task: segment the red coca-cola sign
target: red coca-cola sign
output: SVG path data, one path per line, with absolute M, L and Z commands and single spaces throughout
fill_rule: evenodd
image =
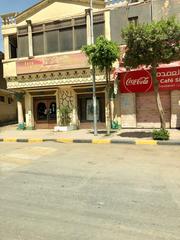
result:
M 151 74 L 151 70 L 149 69 L 140 69 L 132 70 L 127 72 L 120 69 L 122 71 L 120 71 L 115 74 L 119 74 L 120 80 L 120 84 L 119 86 L 120 92 L 124 93 L 133 92 L 146 92 L 153 91 L 153 86 Z M 157 68 L 157 79 L 159 82 L 159 90 L 166 90 L 164 91 L 171 90 L 180 90 L 180 67 L 180 63 L 179 62 L 175 63 L 179 65 L 175 66 L 171 66 L 169 63 L 169 67 L 161 67 Z
M 120 84 L 121 92 L 147 92 L 151 90 L 152 90 L 153 86 L 152 84 L 152 80 L 151 76 L 149 72 L 143 69 L 140 71 L 134 71 L 126 72 L 122 74 L 121 73 L 120 80 Z

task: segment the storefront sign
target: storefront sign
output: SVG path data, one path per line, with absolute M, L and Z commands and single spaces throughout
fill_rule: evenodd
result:
M 153 91 L 153 85 L 150 70 L 140 69 L 142 70 L 137 70 L 126 72 L 121 72 L 119 73 L 120 77 L 120 90 L 122 93 L 135 92 L 146 92 Z M 157 78 L 159 82 L 159 89 L 162 90 L 173 90 L 180 89 L 180 66 L 176 66 L 178 67 L 158 68 L 157 71 Z
M 158 81 L 159 79 L 160 86 L 160 90 L 171 90 L 180 89 L 180 66 L 178 67 L 174 67 L 162 69 L 158 69 L 157 76 Z
M 17 74 L 23 74 L 38 73 L 51 71 L 55 71 L 71 69 L 86 68 L 90 67 L 89 66 L 87 57 L 82 53 L 73 53 L 71 54 L 65 54 L 53 56 L 41 57 L 37 57 L 30 59 L 21 60 L 17 61 Z

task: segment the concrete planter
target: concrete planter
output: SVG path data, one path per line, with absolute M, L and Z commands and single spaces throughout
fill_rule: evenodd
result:
M 54 127 L 54 131 L 60 131 L 65 132 L 75 130 L 78 128 L 74 125 L 70 125 L 72 126 L 56 126 Z

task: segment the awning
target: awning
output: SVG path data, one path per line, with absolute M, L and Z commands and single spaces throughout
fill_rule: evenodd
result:
M 114 78 L 118 78 L 120 80 L 119 83 L 119 88 L 120 92 L 124 93 L 133 92 L 146 92 L 153 91 L 152 76 L 151 78 L 150 68 L 142 67 L 137 69 L 133 69 L 129 71 L 128 71 L 123 67 L 119 67 L 121 68 L 116 69 L 114 73 Z M 180 90 L 180 61 L 176 61 L 169 64 L 160 64 L 158 68 L 157 69 L 157 78 L 159 82 L 159 90 Z

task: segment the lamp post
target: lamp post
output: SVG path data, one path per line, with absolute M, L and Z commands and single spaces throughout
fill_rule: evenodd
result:
M 96 88 L 95 75 L 95 68 L 92 64 L 91 69 L 91 71 L 93 83 L 93 119 L 94 131 L 94 135 L 97 136 L 97 117 L 96 113 L 97 109 L 96 92 Z M 94 0 L 90 0 L 90 28 L 91 40 L 91 44 L 94 44 L 94 39 L 93 22 L 93 6 L 92 1 Z

